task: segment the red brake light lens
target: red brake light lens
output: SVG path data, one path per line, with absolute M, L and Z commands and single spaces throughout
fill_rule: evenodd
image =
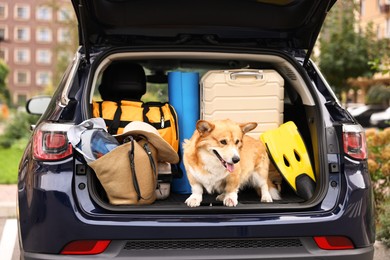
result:
M 51 150 L 55 151 L 63 149 L 66 145 L 67 147 L 67 139 L 65 134 L 63 133 L 45 133 L 44 136 L 44 141 L 45 149 L 47 150 Z
M 90 255 L 99 254 L 105 251 L 109 245 L 111 241 L 109 240 L 80 240 L 78 241 L 74 241 L 67 244 L 61 252 L 62 255 Z
M 366 140 L 364 131 L 360 126 L 354 125 L 344 125 L 343 130 L 343 142 L 344 152 L 348 155 L 355 159 L 366 159 L 367 157 L 367 151 Z
M 44 124 L 38 128 L 34 134 L 33 141 L 33 154 L 35 159 L 45 161 L 53 161 L 63 159 L 69 157 L 72 153 L 72 146 L 68 143 L 66 131 L 68 129 L 60 129 L 63 128 L 61 124 Z
M 325 250 L 339 250 L 354 249 L 354 246 L 352 242 L 349 238 L 341 236 L 320 236 L 318 237 L 314 237 L 314 239 L 318 247 Z

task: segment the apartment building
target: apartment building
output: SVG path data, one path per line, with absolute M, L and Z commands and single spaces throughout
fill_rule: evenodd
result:
M 377 39 L 390 39 L 390 0 L 355 0 L 360 6 L 359 11 L 357 14 L 357 21 L 359 21 L 358 27 L 363 28 L 367 28 L 368 23 L 371 23 Z M 382 74 L 384 73 L 375 73 L 372 78 L 361 77 L 354 79 L 350 79 L 350 84 L 360 88 L 358 90 L 350 89 L 347 98 L 353 102 L 360 103 L 365 103 L 367 93 L 372 86 L 377 85 L 383 85 L 390 86 L 390 73 Z M 387 63 L 389 61 L 384 61 Z
M 19 105 L 23 105 L 31 96 L 42 94 L 47 87 L 53 84 L 53 78 L 56 68 L 57 60 L 59 59 L 58 54 L 69 58 L 69 53 L 62 53 L 54 48 L 60 44 L 71 40 L 68 20 L 73 19 L 73 8 L 69 0 L 0 0 L 0 56 L 5 62 L 10 70 L 7 78 L 7 82 L 13 103 Z
M 390 39 L 390 0 L 360 0 L 360 23 L 364 29 L 368 23 L 372 22 L 377 35 L 377 38 L 380 39 L 386 38 Z

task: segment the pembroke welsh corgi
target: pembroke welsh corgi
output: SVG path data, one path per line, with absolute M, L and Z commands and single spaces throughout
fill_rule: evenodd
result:
M 279 191 L 269 178 L 269 165 L 270 161 L 264 143 L 245 134 L 257 127 L 257 123 L 252 122 L 239 124 L 228 119 L 224 120 L 212 121 L 199 120 L 196 124 L 196 129 L 193 135 L 189 140 L 185 140 L 183 146 L 183 161 L 191 187 L 192 193 L 185 202 L 190 207 L 196 207 L 200 205 L 202 201 L 203 188 L 210 194 L 216 192 L 220 194 L 216 199 L 223 202 L 224 206 L 235 207 L 238 203 L 238 191 L 245 186 L 250 186 L 254 187 L 261 198 L 261 202 L 273 202 L 271 201 L 281 199 Z

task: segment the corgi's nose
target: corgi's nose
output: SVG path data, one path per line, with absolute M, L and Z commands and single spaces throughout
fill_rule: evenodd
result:
M 232 162 L 235 164 L 239 162 L 240 161 L 240 157 L 236 156 L 235 155 L 232 159 Z

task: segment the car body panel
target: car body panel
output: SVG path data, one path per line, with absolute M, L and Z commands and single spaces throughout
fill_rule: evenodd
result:
M 335 1 L 284 0 L 236 1 L 203 1 L 191 3 L 181 1 L 73 0 L 80 25 L 80 46 L 46 110 L 37 124 L 19 165 L 18 190 L 18 211 L 21 253 L 23 259 L 141 259 L 314 259 L 373 259 L 375 230 L 372 188 L 366 158 L 355 159 L 346 153 L 343 141 L 345 125 L 352 126 L 358 133 L 362 129 L 351 115 L 340 104 L 320 71 L 308 57 L 326 13 Z M 141 206 L 128 205 L 116 206 L 101 198 L 102 188 L 97 185 L 96 176 L 76 151 L 66 158 L 50 161 L 34 158 L 34 148 L 39 145 L 33 137 L 45 126 L 62 131 L 91 117 L 91 104 L 100 73 L 115 59 L 139 61 L 151 73 L 158 71 L 166 72 L 178 69 L 196 69 L 209 70 L 219 68 L 271 67 L 283 74 L 287 89 L 284 104 L 284 119 L 295 120 L 307 147 L 318 184 L 315 194 L 309 201 L 296 200 L 267 204 L 256 201 L 251 204 L 239 203 L 237 207 L 226 207 L 217 203 L 195 208 L 187 207 L 183 201 L 162 201 L 153 205 Z M 82 240 L 111 240 L 110 245 L 103 253 L 96 255 L 60 255 L 62 249 L 70 242 Z M 351 241 L 354 249 L 340 250 L 324 250 L 317 245 L 314 238 L 321 236 L 332 237 L 343 236 Z M 239 13 L 250 9 L 246 16 Z M 281 16 L 276 20 L 275 13 Z
M 370 119 L 373 114 L 378 112 L 383 111 L 387 108 L 382 105 L 365 105 L 354 109 L 350 112 L 353 117 L 364 127 L 369 127 L 370 125 Z
M 370 118 L 370 123 L 373 127 L 374 126 L 382 128 L 390 127 L 390 107 L 385 110 L 381 112 L 373 113 Z
M 107 0 L 72 0 L 79 23 L 79 34 L 83 36 L 80 40 L 80 45 L 92 46 L 99 45 L 104 41 L 119 44 L 125 44 L 127 40 L 135 42 L 138 36 L 146 45 L 167 42 L 181 44 L 189 39 L 187 35 L 198 35 L 204 43 L 237 41 L 242 43 L 246 41 L 261 47 L 286 47 L 298 49 L 312 49 L 326 15 L 336 0 L 322 0 L 258 1 L 249 0 L 241 1 L 232 0 L 226 1 L 215 0 L 187 1 L 170 0 L 160 1 L 153 0 L 141 1 L 123 0 L 119 1 Z M 144 6 L 154 6 L 150 9 Z M 151 37 L 151 41 L 144 37 Z M 274 14 L 278 14 L 277 19 Z
M 228 239 L 268 238 L 293 237 L 312 237 L 313 233 L 325 236 L 337 235 L 342 234 L 353 239 L 354 245 L 358 248 L 373 244 L 375 237 L 373 226 L 372 196 L 370 188 L 370 181 L 367 177 L 367 165 L 362 164 L 346 159 L 344 180 L 337 181 L 331 177 L 329 194 L 335 194 L 334 190 L 342 182 L 346 182 L 348 186 L 342 193 L 340 204 L 328 210 L 326 202 L 315 210 L 307 212 L 297 211 L 291 211 L 284 213 L 240 213 L 234 212 L 219 214 L 197 214 L 196 210 L 191 213 L 182 214 L 172 213 L 168 214 L 124 213 L 119 215 L 114 213 L 99 213 L 99 206 L 91 202 L 88 209 L 81 207 L 74 193 L 84 193 L 84 196 L 76 196 L 82 200 L 90 200 L 87 188 L 73 181 L 73 162 L 69 160 L 60 166 L 33 162 L 24 166 L 41 169 L 33 175 L 27 175 L 25 179 L 19 182 L 19 210 L 25 214 L 20 215 L 21 241 L 25 251 L 58 254 L 63 245 L 71 241 L 83 239 L 144 240 Z M 70 226 L 73 231 L 68 233 Z

